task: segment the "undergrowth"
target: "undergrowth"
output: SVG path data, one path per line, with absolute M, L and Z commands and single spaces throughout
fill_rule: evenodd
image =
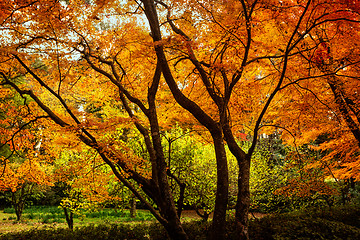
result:
M 360 209 L 357 207 L 343 207 L 345 208 L 321 209 L 312 209 L 283 214 L 270 215 L 260 219 L 254 219 L 250 221 L 249 229 L 250 239 L 255 240 L 321 240 L 360 239 Z M 35 229 L 28 231 L 1 235 L 0 239 L 9 240 L 17 239 L 38 240 L 63 240 L 67 239 L 80 240 L 105 240 L 126 239 L 141 240 L 145 239 L 162 240 L 168 239 L 162 226 L 157 223 L 151 223 L 146 222 L 139 224 L 108 224 L 90 225 L 76 228 L 72 231 L 67 229 L 59 228 Z M 192 221 L 183 224 L 186 232 L 188 233 L 189 239 L 196 240 L 205 240 L 208 232 L 211 222 Z M 234 232 L 234 220 L 230 218 L 227 224 L 226 239 L 235 239 Z
M 92 220 L 97 219 L 111 222 L 112 221 L 130 222 L 137 221 L 149 221 L 155 219 L 150 213 L 138 210 L 135 218 L 131 218 L 129 211 L 125 211 L 117 209 L 101 209 L 96 211 L 88 211 L 81 215 L 74 215 L 74 219 L 79 219 L 83 220 L 85 219 Z M 36 221 L 42 223 L 65 223 L 65 216 L 62 208 L 54 206 L 32 206 L 23 210 L 22 221 L 32 220 L 30 221 Z M 2 212 L 10 214 L 15 214 L 14 208 L 6 208 Z M 14 220 L 17 218 L 14 216 L 10 216 L 7 220 Z

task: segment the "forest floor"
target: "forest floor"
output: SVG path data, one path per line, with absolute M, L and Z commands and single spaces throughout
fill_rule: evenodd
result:
M 201 217 L 193 210 L 183 210 L 181 215 L 184 219 L 188 218 L 193 219 L 201 219 Z M 254 213 L 250 213 L 249 216 L 250 220 L 252 218 L 261 218 L 269 214 L 267 214 L 255 212 Z M 210 216 L 210 220 L 212 217 L 212 213 Z
M 66 227 L 66 223 L 43 223 L 26 219 L 25 220 L 17 221 L 13 218 L 15 218 L 15 214 L 6 213 L 0 212 L 0 234 L 4 233 L 13 232 L 17 232 L 27 230 L 29 230 L 33 228 L 39 228 L 48 227 L 53 228 L 62 227 Z
M 0 210 L 0 234 L 5 233 L 12 232 L 16 232 L 33 229 L 48 228 L 67 228 L 67 224 L 64 221 L 60 222 L 55 222 L 57 221 L 45 223 L 37 219 L 29 219 L 25 218 L 19 222 L 15 220 L 15 214 L 11 213 L 5 213 Z M 107 223 L 123 223 L 122 219 L 112 218 L 94 218 L 74 219 L 74 227 L 84 226 L 90 224 L 97 224 L 106 222 Z M 184 221 L 198 220 L 202 218 L 193 210 L 183 210 L 181 220 Z M 252 213 L 248 216 L 251 218 L 261 218 L 267 214 L 259 213 Z M 132 224 L 141 223 L 149 220 L 138 220 L 134 221 L 126 221 L 126 223 Z M 146 210 L 144 210 L 138 210 L 142 212 Z M 213 217 L 210 215 L 210 219 Z
M 112 209 L 99 209 L 95 212 L 88 212 L 84 219 L 76 218 L 74 231 L 69 231 L 65 225 L 62 212 L 55 208 L 47 208 L 35 209 L 35 206 L 26 213 L 25 221 L 18 223 L 14 221 L 14 217 L 8 209 L 0 212 L 0 239 L 9 240 L 19 239 L 38 240 L 58 239 L 62 240 L 75 239 L 84 239 L 84 236 L 92 240 L 103 240 L 105 235 L 110 233 L 120 237 L 119 239 L 150 239 L 163 240 L 167 239 L 165 231 L 159 224 L 153 224 L 155 220 L 148 211 L 142 210 L 137 211 L 137 217 L 129 219 L 129 214 L 128 210 Z M 308 208 L 301 210 L 278 214 L 262 214 L 258 213 L 250 214 L 250 217 L 255 217 L 259 219 L 255 221 L 249 221 L 249 231 L 250 239 L 256 240 L 273 239 L 295 239 L 299 240 L 318 239 L 360 239 L 360 206 L 355 204 L 347 206 L 338 206 L 330 208 Z M 185 228 L 191 239 L 206 239 L 211 222 L 204 223 L 200 222 L 188 222 L 199 218 L 194 211 L 184 211 L 182 219 Z M 230 217 L 227 226 L 225 239 L 237 239 L 237 235 L 234 231 L 234 218 Z M 233 215 L 232 210 L 228 214 Z M 20 231 L 27 229 L 32 231 Z M 52 211 L 52 215 L 48 213 Z M 7 234 L 4 232 L 12 232 Z

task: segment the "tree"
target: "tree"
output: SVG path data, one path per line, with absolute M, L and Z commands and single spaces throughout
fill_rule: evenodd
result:
M 301 49 L 300 47 L 306 36 L 311 32 L 316 31 L 328 22 L 354 22 L 357 14 L 349 13 L 347 6 L 342 4 L 324 1 L 281 2 L 273 1 L 221 1 L 217 2 L 209 1 L 202 2 L 190 1 L 184 6 L 182 0 L 172 4 L 159 1 L 147 1 L 143 0 L 144 11 L 149 22 L 152 36 L 154 40 L 154 48 L 161 65 L 163 75 L 176 101 L 187 110 L 203 125 L 209 130 L 212 136 L 217 154 L 218 182 L 212 237 L 216 239 L 223 239 L 225 214 L 224 207 L 227 196 L 227 176 L 226 155 L 223 149 L 223 137 L 239 163 L 238 202 L 236 209 L 236 216 L 239 238 L 247 239 L 247 219 L 249 204 L 249 174 L 251 157 L 254 151 L 260 129 L 266 125 L 265 116 L 271 104 L 280 91 L 293 84 L 293 78 L 300 77 L 313 78 L 312 72 L 308 75 L 298 63 L 302 56 L 307 53 L 311 53 L 311 49 Z M 250 111 L 253 134 L 252 144 L 247 153 L 239 146 L 235 140 L 231 107 L 249 88 L 240 87 L 241 83 L 251 78 L 251 72 L 254 86 L 258 80 L 263 80 L 261 84 L 261 90 Z M 182 92 L 178 82 L 182 77 L 176 74 L 174 67 L 181 61 L 186 61 L 189 75 L 193 72 L 194 80 L 194 87 L 199 86 L 199 90 L 203 96 L 200 102 Z M 171 53 L 166 52 L 168 41 L 162 38 L 163 33 L 161 28 L 166 22 L 168 27 L 167 32 L 171 32 L 174 39 L 170 44 Z M 211 116 L 208 109 L 213 110 Z M 237 95 L 233 94 L 236 88 Z M 172 61 L 167 58 L 176 59 Z
M 94 211 L 107 202 L 109 202 L 120 199 L 119 197 L 110 195 L 111 185 L 117 182 L 113 179 L 109 168 L 107 168 L 99 158 L 95 151 L 84 146 L 79 146 L 82 150 L 78 152 L 74 149 L 70 149 L 60 152 L 60 156 L 55 163 L 55 180 L 66 185 L 65 196 L 61 201 L 60 206 L 63 208 L 66 220 L 69 228 L 73 230 L 73 219 L 74 215 L 78 215 L 82 216 L 85 211 Z
M 171 92 L 170 101 L 175 101 L 210 132 L 216 155 L 217 187 L 213 224 L 210 239 L 223 239 L 225 232 L 225 220 L 229 189 L 228 162 L 225 147 L 226 143 L 238 162 L 238 194 L 236 208 L 236 220 L 239 238 L 247 239 L 248 211 L 250 203 L 249 182 L 251 160 L 259 135 L 287 118 L 294 119 L 289 113 L 280 121 L 279 105 L 297 102 L 299 96 L 292 92 L 300 81 L 315 79 L 322 75 L 308 70 L 306 65 L 302 65 L 304 57 L 313 55 L 315 48 L 307 43 L 311 36 L 328 24 L 358 22 L 356 11 L 350 10 L 346 1 L 335 2 L 323 0 L 291 1 L 254 0 L 250 1 L 156 1 L 150 0 L 119 2 L 98 0 L 93 3 L 77 1 L 59 2 L 43 0 L 40 5 L 36 2 L 16 3 L 9 5 L 2 5 L 1 24 L 10 41 L 3 41 L 1 70 L 3 78 L 2 84 L 7 84 L 21 94 L 30 96 L 60 129 L 73 132 L 73 139 L 79 139 L 97 151 L 114 173 L 150 210 L 165 227 L 173 239 L 187 239 L 180 224 L 167 177 L 166 161 L 161 143 L 159 114 L 169 102 L 161 102 L 161 97 Z M 149 160 L 135 158 L 128 149 L 111 137 L 104 137 L 103 132 L 116 125 L 120 126 L 131 122 L 144 138 Z M 101 105 L 104 101 L 109 105 L 119 105 L 128 115 L 127 120 L 113 112 L 101 120 L 88 113 L 85 121 L 79 107 L 80 103 Z M 156 211 L 127 180 L 129 176 L 142 187 L 143 191 L 156 203 L 160 211 Z M 14 69 L 22 71 L 32 85 L 20 86 L 11 80 Z M 252 136 L 251 144 L 246 153 L 236 139 L 244 134 Z M 35 59 L 41 59 L 47 69 L 33 68 Z M 134 169 L 136 164 L 143 165 L 143 169 Z M 151 174 L 145 171 L 147 166 L 151 169 Z M 99 94 L 92 94 L 95 88 Z
M 7 191 L 11 193 L 11 202 L 16 214 L 18 220 L 20 222 L 23 210 L 30 196 L 36 191 L 41 191 L 41 186 L 53 186 L 51 165 L 52 157 L 46 153 L 43 143 L 41 127 L 37 121 L 42 118 L 34 116 L 32 111 L 26 106 L 31 103 L 28 99 L 20 96 L 9 89 L 0 86 L 0 90 L 2 94 L 0 100 L 1 107 L 0 118 L 0 164 L 1 168 L 0 181 L 0 191 Z
M 171 188 L 177 201 L 178 209 L 178 215 L 181 216 L 182 205 L 192 207 L 204 221 L 208 220 L 210 214 L 214 212 L 214 208 L 216 188 L 216 168 L 215 153 L 211 142 L 207 133 L 202 131 L 195 131 L 196 128 L 189 130 L 181 127 L 177 127 L 162 133 L 164 136 L 164 147 L 167 157 L 168 170 L 171 178 Z M 234 159 L 229 160 L 229 189 L 236 189 L 236 164 Z M 234 191 L 230 191 L 230 196 L 234 198 Z
M 147 44 L 149 37 L 140 28 L 130 24 L 124 25 L 119 28 L 109 30 L 107 36 L 93 25 L 99 5 L 85 4 L 87 11 L 84 16 L 82 3 L 68 2 L 41 1 L 0 5 L 3 9 L 1 22 L 11 41 L 2 43 L 3 46 L 9 44 L 8 50 L 2 49 L 2 59 L 7 63 L 1 66 L 2 85 L 9 85 L 20 94 L 29 96 L 37 105 L 54 123 L 49 125 L 54 129 L 59 128 L 71 137 L 64 140 L 71 146 L 79 140 L 95 150 L 120 181 L 131 190 L 165 227 L 172 239 L 188 239 L 179 221 L 167 178 L 166 165 L 160 138 L 156 98 L 158 90 L 162 87 L 160 80 L 161 71 L 152 57 Z M 146 147 L 148 161 L 137 156 L 125 145 L 110 135 L 102 134 L 110 129 L 131 124 L 143 137 Z M 100 119 L 94 113 L 85 113 L 80 109 L 81 105 L 97 104 L 103 107 L 103 104 L 116 106 L 113 112 L 106 112 L 107 116 Z M 22 69 L 22 74 L 30 84 L 20 86 L 11 79 L 15 69 Z M 131 183 L 128 179 L 133 179 L 156 205 L 159 210 L 158 212 Z M 111 39 L 120 36 L 125 32 L 124 40 L 130 44 L 113 46 Z M 143 53 L 147 58 L 146 63 L 155 67 L 155 71 L 149 68 L 133 69 L 140 61 L 144 62 Z M 55 44 L 47 56 L 43 55 L 41 49 L 48 44 Z M 34 59 L 41 59 L 45 68 L 34 67 Z M 30 27 L 21 28 L 22 22 L 29 20 Z M 36 48 L 37 50 L 25 53 L 17 50 Z M 111 58 L 102 58 L 106 51 L 112 54 Z M 98 34 L 97 43 L 93 38 Z M 125 111 L 127 118 L 121 116 Z M 102 91 L 101 95 L 93 91 Z M 133 51 L 137 53 L 133 59 Z M 50 19 L 48 12 L 52 13 Z M 78 52 L 74 56 L 73 51 Z
M 286 113 L 278 108 L 275 122 L 292 132 L 292 137 L 287 133 L 283 134 L 291 142 L 295 139 L 298 145 L 308 143 L 315 149 L 322 151 L 322 158 L 311 164 L 311 167 L 325 168 L 324 174 L 328 177 L 338 179 L 358 179 L 358 171 L 359 133 L 359 104 L 357 95 L 360 84 L 357 72 L 359 62 L 358 55 L 359 49 L 357 45 L 359 22 L 358 23 L 359 7 L 357 2 L 340 1 L 334 5 L 342 7 L 326 18 L 320 26 L 309 32 L 299 49 L 305 52 L 299 62 L 307 68 L 303 70 L 304 76 L 293 81 L 288 90 L 293 92 L 296 101 L 284 101 L 277 107 L 286 109 Z M 296 116 L 296 121 L 291 120 L 291 116 Z M 336 21 L 342 19 L 347 21 Z

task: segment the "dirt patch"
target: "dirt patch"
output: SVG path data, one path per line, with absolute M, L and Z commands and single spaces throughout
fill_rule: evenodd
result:
M 195 212 L 197 211 L 191 210 L 183 210 L 181 216 L 182 220 L 183 218 L 186 219 L 190 218 L 193 219 L 201 219 L 201 217 Z M 249 213 L 249 218 L 261 218 L 268 215 L 263 213 L 253 212 L 254 213 Z M 213 215 L 212 213 L 209 218 L 212 219 Z

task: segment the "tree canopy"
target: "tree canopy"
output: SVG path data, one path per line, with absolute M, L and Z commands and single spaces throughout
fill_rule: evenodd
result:
M 226 211 L 229 199 L 229 156 L 236 158 L 238 170 L 237 183 L 236 218 L 239 239 L 247 239 L 248 214 L 250 203 L 250 165 L 259 137 L 277 132 L 291 145 L 312 144 L 313 149 L 324 151 L 323 157 L 309 164 L 309 168 L 319 166 L 327 169 L 326 174 L 332 177 L 359 179 L 360 115 L 358 63 L 359 5 L 357 1 L 299 0 L 204 1 L 190 0 L 165 1 L 151 0 L 132 1 L 74 0 L 1 0 L 0 5 L 0 58 L 1 92 L 5 97 L 15 91 L 24 101 L 22 108 L 26 113 L 22 124 L 11 126 L 12 133 L 0 134 L 1 141 L 16 151 L 15 136 L 21 131 L 26 134 L 25 124 L 31 122 L 48 134 L 43 137 L 53 143 L 52 153 L 60 153 L 61 148 L 91 148 L 111 170 L 115 177 L 133 192 L 164 226 L 172 239 L 188 239 L 181 225 L 170 182 L 177 177 L 169 170 L 170 158 L 166 158 L 163 140 L 164 132 L 178 127 L 197 132 L 213 145 L 215 153 L 216 191 L 211 239 L 222 239 L 224 235 Z M 11 107 L 6 107 L 9 118 L 1 117 L 1 124 L 16 115 Z M 132 139 L 136 136 L 143 149 L 141 155 Z M 241 143 L 245 139 L 250 143 L 246 147 Z M 2 100 L 1 105 L 10 106 Z

